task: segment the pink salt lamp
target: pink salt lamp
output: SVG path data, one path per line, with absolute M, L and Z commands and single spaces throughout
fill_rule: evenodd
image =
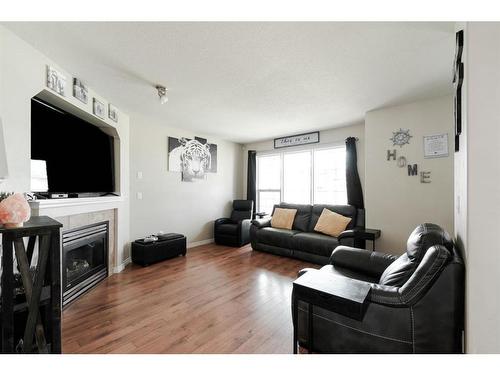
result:
M 28 203 L 24 197 L 22 193 L 17 193 L 8 197 L 0 202 L 0 224 L 2 224 L 7 228 L 13 228 L 22 227 L 24 223 L 29 220 L 31 213 L 30 207 Z

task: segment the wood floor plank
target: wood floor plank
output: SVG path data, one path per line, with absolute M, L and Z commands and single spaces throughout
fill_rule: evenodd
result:
M 292 353 L 292 329 L 290 303 L 292 282 L 299 270 L 305 267 L 319 268 L 306 262 L 254 251 L 249 246 L 234 248 L 211 244 L 189 249 L 187 257 L 180 257 L 143 268 L 135 265 L 128 266 L 123 272 L 111 276 L 63 311 L 63 353 Z

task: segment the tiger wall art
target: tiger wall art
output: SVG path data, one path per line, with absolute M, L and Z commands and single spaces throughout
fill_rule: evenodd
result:
M 207 173 L 217 173 L 217 145 L 208 143 L 206 139 L 198 137 L 193 139 L 168 137 L 168 171 L 175 172 L 181 172 L 182 181 L 191 182 L 206 179 Z

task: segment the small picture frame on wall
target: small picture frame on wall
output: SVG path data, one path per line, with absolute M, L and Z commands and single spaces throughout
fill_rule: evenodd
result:
M 73 82 L 73 96 L 83 103 L 86 104 L 88 103 L 88 87 L 79 79 L 74 77 Z
M 441 133 L 443 134 L 428 135 L 423 137 L 424 149 L 424 158 L 437 158 L 446 157 L 449 155 L 448 150 L 448 133 Z
M 47 87 L 52 90 L 58 94 L 65 97 L 66 78 L 63 74 L 56 69 L 48 65 L 47 66 Z
M 114 105 L 110 104 L 108 106 L 108 115 L 109 119 L 110 119 L 115 122 L 118 122 L 118 110 Z
M 101 102 L 95 98 L 93 98 L 93 114 L 100 118 L 104 119 L 105 117 L 105 105 Z

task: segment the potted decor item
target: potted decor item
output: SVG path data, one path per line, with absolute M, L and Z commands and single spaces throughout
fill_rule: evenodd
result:
M 30 207 L 23 194 L 19 193 L 5 193 L 1 192 L 0 195 L 0 224 L 7 228 L 15 228 L 22 227 L 24 223 L 30 219 L 31 213 Z

